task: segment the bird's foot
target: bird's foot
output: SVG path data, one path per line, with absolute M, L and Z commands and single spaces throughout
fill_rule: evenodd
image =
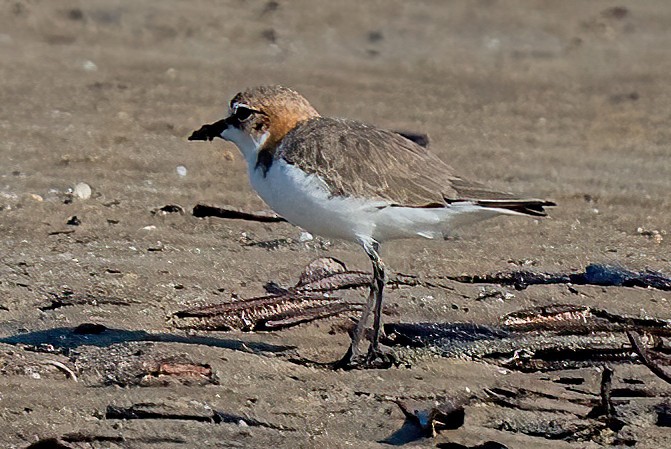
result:
M 354 351 L 353 352 L 351 347 L 342 359 L 334 363 L 334 368 L 337 369 L 349 370 L 356 369 L 386 369 L 392 367 L 395 363 L 395 359 L 392 354 L 388 351 L 383 350 L 378 347 L 374 349 L 372 345 L 365 355 Z
M 367 353 L 365 358 L 365 362 L 363 368 L 371 368 L 386 369 L 392 367 L 395 363 L 395 358 L 392 353 L 388 350 L 384 350 L 378 346 L 379 347 L 375 348 L 371 345 Z

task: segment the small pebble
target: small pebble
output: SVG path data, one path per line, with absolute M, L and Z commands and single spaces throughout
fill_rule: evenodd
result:
M 37 194 L 33 194 L 35 193 L 31 194 L 30 195 L 31 199 L 32 199 L 38 202 L 42 202 L 43 201 L 43 197 Z
M 663 236 L 667 234 L 665 230 L 660 231 L 658 230 L 648 230 L 642 227 L 637 227 L 637 234 L 644 236 L 649 239 L 653 240 L 655 243 L 659 244 L 663 241 L 664 237 Z
M 87 183 L 81 182 L 74 187 L 73 194 L 75 197 L 84 200 L 86 200 L 90 198 L 92 194 L 92 189 Z
M 501 43 L 500 39 L 493 37 L 487 37 L 485 40 L 484 45 L 487 50 L 497 50 L 501 47 Z
M 82 65 L 83 69 L 90 72 L 97 71 L 98 67 L 97 66 L 93 61 L 87 60 L 82 63 Z
M 187 168 L 185 167 L 186 166 L 180 165 L 176 167 L 176 171 L 179 176 L 185 177 L 187 174 Z
M 312 241 L 314 237 L 313 236 L 312 234 L 306 231 L 302 231 L 299 236 L 299 242 L 305 242 Z

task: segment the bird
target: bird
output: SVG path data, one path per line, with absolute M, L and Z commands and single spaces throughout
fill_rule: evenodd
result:
M 221 139 L 235 143 L 247 162 L 247 173 L 251 186 L 266 204 L 287 221 L 313 234 L 358 243 L 363 249 L 372 263 L 372 280 L 367 301 L 357 325 L 351 335 L 350 347 L 336 366 L 361 368 L 388 365 L 391 361 L 380 345 L 385 267 L 380 256 L 381 245 L 391 240 L 412 238 L 439 239 L 459 228 L 500 215 L 541 217 L 546 215 L 545 207 L 556 206 L 551 200 L 520 197 L 510 193 L 493 190 L 481 183 L 468 180 L 427 149 L 398 133 L 355 120 L 322 116 L 298 91 L 279 85 L 251 87 L 236 94 L 230 101 L 226 118 L 204 125 L 189 136 L 190 141 Z M 372 336 L 367 352 L 360 347 L 372 311 Z

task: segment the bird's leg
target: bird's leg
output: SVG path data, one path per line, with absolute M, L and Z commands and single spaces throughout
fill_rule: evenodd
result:
M 382 328 L 381 318 L 383 297 L 383 290 L 385 282 L 385 275 L 384 268 L 378 253 L 380 245 L 376 242 L 361 242 L 373 265 L 373 277 L 367 302 L 360 319 L 353 333 L 350 348 L 343 358 L 335 364 L 336 367 L 348 369 L 357 368 L 376 368 L 387 367 L 391 365 L 389 358 L 380 350 L 379 344 Z M 362 357 L 359 346 L 364 334 L 372 310 L 373 314 L 373 339 L 365 357 Z
M 375 243 L 372 245 L 363 245 L 373 265 L 373 277 L 371 289 L 375 298 L 373 322 L 373 338 L 368 351 L 367 360 L 370 363 L 375 363 L 375 361 L 381 358 L 381 352 L 379 346 L 379 342 L 381 334 L 382 318 L 383 292 L 385 281 L 385 275 L 384 266 L 379 256 L 379 245 Z
M 364 309 L 354 331 L 352 333 L 352 342 L 345 356 L 333 365 L 334 367 L 347 369 L 358 368 L 387 368 L 393 364 L 391 358 L 380 350 L 380 337 L 382 333 L 382 292 L 384 288 L 384 268 L 379 253 L 379 243 L 362 240 L 361 245 L 373 264 L 373 279 L 370 286 L 370 293 Z M 371 311 L 373 311 L 373 339 L 369 347 L 366 356 L 362 358 L 359 346 L 363 338 Z
M 361 341 L 365 333 L 365 330 L 370 317 L 371 312 L 374 306 L 375 295 L 372 283 L 371 286 L 367 301 L 360 318 L 357 323 L 356 327 L 352 333 L 350 346 L 347 352 L 340 362 L 336 364 L 337 366 L 348 367 L 358 364 L 361 360 L 362 356 L 360 347 Z

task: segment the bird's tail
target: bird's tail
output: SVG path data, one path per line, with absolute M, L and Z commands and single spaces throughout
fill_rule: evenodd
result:
M 469 201 L 476 205 L 487 208 L 496 209 L 501 209 L 510 213 L 532 216 L 542 217 L 548 215 L 544 209 L 546 207 L 556 206 L 556 203 L 551 201 L 536 199 L 500 199 L 502 200 L 489 199 L 465 200 L 445 200 L 449 203 L 456 202 Z

